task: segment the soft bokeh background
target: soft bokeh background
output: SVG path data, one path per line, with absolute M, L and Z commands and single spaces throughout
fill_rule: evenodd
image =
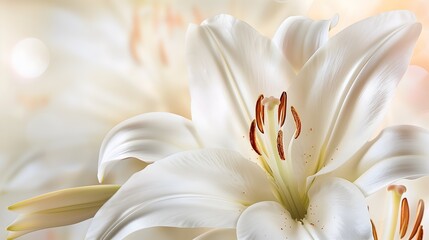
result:
M 189 23 L 199 23 L 204 19 L 218 13 L 228 13 L 246 21 L 267 36 L 272 36 L 276 28 L 287 16 L 304 14 L 317 19 L 327 19 L 338 13 L 340 19 L 338 24 L 332 31 L 332 35 L 356 21 L 383 11 L 398 9 L 409 9 L 415 13 L 419 21 L 423 23 L 423 31 L 415 52 L 410 69 L 401 84 L 389 115 L 386 119 L 386 124 L 410 123 L 429 128 L 429 9 L 429 2 L 424 0 L 401 1 L 397 0 L 285 0 L 281 1 L 267 0 L 229 0 L 185 1 L 163 0 L 144 1 L 96 0 L 87 1 L 43 0 L 0 0 L 0 213 L 0 238 L 6 238 L 5 228 L 17 215 L 6 211 L 6 206 L 32 196 L 66 187 L 95 184 L 98 153 L 104 135 L 116 124 L 130 117 L 149 111 L 170 111 L 190 118 L 187 84 L 187 69 L 184 59 L 185 32 Z M 76 226 L 55 230 L 41 231 L 24 239 L 82 239 L 86 224 Z M 416 198 L 426 197 L 426 180 L 420 180 L 411 187 L 410 195 Z M 111 176 L 110 182 L 120 183 L 129 176 L 128 166 L 120 166 L 123 174 Z M 382 213 L 377 213 L 378 219 L 382 223 Z M 375 204 L 384 197 L 381 192 Z M 133 168 L 143 167 L 135 162 Z

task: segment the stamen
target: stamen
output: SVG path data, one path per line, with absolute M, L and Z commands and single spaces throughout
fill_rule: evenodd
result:
M 301 132 L 301 121 L 298 114 L 293 106 L 291 106 L 291 111 L 295 122 L 296 128 L 295 137 L 293 138 L 297 139 L 299 136 Z
M 285 160 L 284 150 L 283 143 L 283 131 L 281 130 L 278 131 L 277 140 L 277 147 L 279 155 L 282 160 Z
M 375 225 L 373 222 L 372 218 L 370 221 L 371 221 L 372 228 L 372 232 L 373 238 L 374 240 L 378 240 L 378 237 Z
M 423 200 L 420 199 L 418 203 L 417 209 L 417 213 L 416 218 L 412 232 L 410 236 L 410 239 L 412 239 L 416 234 L 419 229 L 420 224 L 421 226 L 422 217 L 423 219 L 424 209 L 424 204 Z M 423 235 L 423 232 L 422 233 Z
M 420 225 L 419 230 L 417 236 L 417 240 L 422 240 L 423 239 L 423 235 L 424 231 L 423 232 L 423 227 L 424 226 Z
M 280 127 L 282 127 L 284 124 L 286 117 L 287 98 L 287 93 L 285 92 L 283 92 L 280 98 L 280 103 L 278 109 L 278 122 Z
M 253 149 L 257 154 L 261 156 L 262 155 L 257 146 L 256 141 L 255 131 L 256 129 L 256 122 L 257 121 L 253 120 L 250 127 L 249 136 L 250 142 Z
M 255 119 L 256 117 L 256 123 L 258 128 L 261 133 L 264 133 L 263 125 L 264 119 L 264 106 L 262 103 L 263 98 L 264 100 L 264 96 L 261 94 L 258 99 L 256 103 L 256 107 L 255 110 L 256 114 Z
M 400 227 L 399 231 L 400 235 L 400 238 L 403 238 L 407 232 L 409 220 L 409 206 L 407 198 L 403 198 L 401 202 L 401 210 Z

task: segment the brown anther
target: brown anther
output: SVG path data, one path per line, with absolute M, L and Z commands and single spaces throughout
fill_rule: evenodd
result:
M 401 209 L 400 224 L 399 233 L 401 238 L 403 238 L 407 232 L 409 220 L 409 206 L 407 198 L 403 198 L 401 202 Z
M 258 128 L 261 133 L 264 133 L 263 125 L 264 121 L 264 106 L 262 103 L 263 98 L 264 100 L 264 96 L 261 94 L 258 98 L 257 102 L 256 103 L 255 111 L 256 117 L 255 115 L 256 121 L 256 123 Z
M 378 240 L 378 236 L 377 233 L 376 228 L 371 218 L 370 222 L 371 220 L 372 232 L 373 238 L 374 240 Z
M 249 136 L 250 142 L 253 149 L 258 155 L 262 155 L 259 150 L 256 143 L 256 138 L 255 134 L 256 126 L 256 122 L 257 121 L 253 120 L 250 127 Z
M 417 240 L 422 240 L 423 239 L 423 235 L 424 231 L 423 232 L 423 227 L 424 226 L 420 225 L 419 230 L 417 234 Z
M 281 159 L 281 160 L 285 160 L 284 150 L 283 143 L 283 131 L 281 130 L 279 130 L 277 137 L 277 147 L 279 155 Z
M 296 140 L 299 136 L 301 131 L 301 121 L 297 112 L 293 106 L 291 106 L 291 110 L 295 123 L 296 127 L 295 138 Z
M 278 107 L 278 123 L 281 128 L 284 124 L 286 117 L 287 98 L 287 93 L 285 92 L 283 92 L 280 98 L 280 103 Z
M 416 234 L 420 227 L 424 212 L 424 204 L 423 200 L 420 199 L 418 203 L 417 209 L 417 213 L 416 218 L 412 232 L 409 239 L 412 239 Z

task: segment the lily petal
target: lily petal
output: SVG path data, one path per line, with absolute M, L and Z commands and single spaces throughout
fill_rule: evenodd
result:
M 148 239 L 165 240 L 169 240 L 173 239 L 178 240 L 188 240 L 193 239 L 211 230 L 210 229 L 200 228 L 184 228 L 162 227 L 154 227 L 145 229 L 135 232 L 124 238 L 126 240 L 135 240 Z
M 68 206 L 79 205 L 85 204 L 93 202 L 105 201 L 111 197 L 119 188 L 121 186 L 115 185 L 94 185 L 92 186 L 88 186 L 65 189 L 52 192 L 48 193 L 25 200 L 14 204 L 8 207 L 8 210 L 23 213 L 38 212 L 42 212 L 46 211 L 50 212 L 54 209 L 61 208 Z
M 306 217 L 299 222 L 291 217 L 288 211 L 276 202 L 262 202 L 252 205 L 244 211 L 237 224 L 237 234 L 239 239 L 283 239 L 287 238 L 292 239 L 349 239 L 353 240 L 366 239 L 370 239 L 371 235 L 371 225 L 369 219 L 369 215 L 364 197 L 358 188 L 351 183 L 345 180 L 337 178 L 326 178 L 318 181 L 312 187 L 309 192 L 310 201 Z
M 178 115 L 168 113 L 155 112 L 140 115 L 129 119 L 121 123 L 111 130 L 105 138 L 101 147 L 98 171 L 98 178 L 101 183 L 105 175 L 117 162 L 129 158 L 136 158 L 145 162 L 150 163 L 181 151 L 196 149 L 201 147 L 198 137 L 191 121 Z
M 237 224 L 237 235 L 239 240 L 250 239 L 282 240 L 286 238 L 297 239 L 312 239 L 310 234 L 302 227 L 301 223 L 293 219 L 288 211 L 283 208 L 278 202 L 268 201 L 257 203 L 247 208 L 240 217 Z
M 350 182 L 340 178 L 327 178 L 320 179 L 309 189 L 309 205 L 305 224 L 308 223 L 317 234 L 316 239 L 348 239 L 352 240 L 371 239 L 372 235 L 370 217 L 364 196 L 356 186 Z
M 44 194 L 30 199 L 19 202 L 9 207 L 9 210 L 24 213 L 6 229 L 11 232 L 8 237 L 10 240 L 36 230 L 61 226 L 77 223 L 93 217 L 98 210 L 120 187 L 116 185 L 97 185 L 67 189 Z
M 283 52 L 287 59 L 293 67 L 296 72 L 299 72 L 304 65 L 317 50 L 317 49 L 325 44 L 329 38 L 329 30 L 337 24 L 338 20 L 338 15 L 328 20 L 320 20 L 316 21 L 302 16 L 294 16 L 286 19 L 281 25 L 273 37 L 274 44 L 275 42 Z
M 65 226 L 81 222 L 90 218 L 94 216 L 102 204 L 94 207 L 86 207 L 82 209 L 76 209 L 72 211 L 63 212 L 43 213 L 35 213 L 26 215 L 15 220 L 7 229 L 10 232 L 7 239 L 14 239 L 28 233 L 39 230 L 48 228 L 52 228 L 61 226 Z
M 203 22 L 201 26 L 192 26 L 188 29 L 187 42 L 187 56 L 190 72 L 190 85 L 192 118 L 199 133 L 204 136 L 203 141 L 209 146 L 236 150 L 248 157 L 251 150 L 248 138 L 248 132 L 251 122 L 254 118 L 255 102 L 260 94 L 279 97 L 286 88 L 288 81 L 292 81 L 295 75 L 278 47 L 269 39 L 260 35 L 247 24 L 227 15 L 219 15 Z
M 7 240 L 13 240 L 24 235 L 33 232 L 31 231 L 16 231 L 12 232 L 9 232 L 7 236 Z
M 421 30 L 421 25 L 415 22 L 415 18 L 411 13 L 404 11 L 397 11 L 381 14 L 359 22 L 347 28 L 332 38 L 314 54 L 312 58 L 306 63 L 298 77 L 289 90 L 290 102 L 300 114 L 302 129 L 300 137 L 294 141 L 291 149 L 292 159 L 302 159 L 303 155 L 306 161 L 296 161 L 296 174 L 299 179 L 300 189 L 305 189 L 306 180 L 304 176 L 311 176 L 326 166 L 333 169 L 342 164 L 370 139 L 372 135 L 380 124 L 387 110 L 386 103 L 392 98 L 396 85 L 406 70 L 415 42 Z M 288 119 L 284 142 L 289 142 L 293 138 L 295 130 L 293 120 Z M 307 190 L 311 181 L 308 181 Z
M 428 146 L 429 140 L 429 131 L 419 127 L 403 125 L 387 128 L 375 139 L 364 146 L 354 159 L 349 163 L 338 169 L 338 174 L 342 172 L 346 178 L 355 183 L 362 191 L 367 196 L 382 188 L 387 186 L 397 180 L 406 178 L 411 179 L 425 176 L 429 174 L 429 150 Z
M 227 240 L 236 240 L 237 238 L 235 229 L 215 229 L 201 235 L 193 239 L 194 240 L 220 240 L 218 239 Z
M 97 213 L 92 222 L 86 239 L 120 239 L 138 230 L 158 226 L 182 227 L 234 228 L 240 213 L 248 206 L 256 202 L 275 199 L 270 184 L 265 174 L 258 165 L 247 160 L 237 153 L 232 151 L 224 150 L 205 149 L 178 153 L 150 165 L 143 170 L 133 175 L 121 188 Z

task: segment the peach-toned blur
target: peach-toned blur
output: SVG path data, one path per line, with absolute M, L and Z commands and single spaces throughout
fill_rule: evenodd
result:
M 270 37 L 282 20 L 289 15 L 305 13 L 310 1 L 289 1 L 257 0 L 249 4 L 247 0 L 173 1 L 114 0 L 72 1 L 24 0 L 13 1 L 0 0 L 0 199 L 0 239 L 6 238 L 5 228 L 17 215 L 6 211 L 6 206 L 20 200 L 53 190 L 96 183 L 96 170 L 99 148 L 104 135 L 120 121 L 147 111 L 168 111 L 190 117 L 187 84 L 187 70 L 184 57 L 185 32 L 189 23 L 199 23 L 205 18 L 220 13 L 229 13 L 246 21 Z M 73 228 L 43 231 L 21 239 L 82 239 L 86 225 L 79 225 Z M 129 176 L 125 174 L 109 180 L 113 182 L 120 182 Z M 131 166 L 142 168 L 139 164 Z
M 329 18 L 336 14 L 340 15 L 338 24 L 332 31 L 333 34 L 361 18 L 377 14 L 381 12 L 400 9 L 404 9 L 412 11 L 422 25 L 422 31 L 413 54 L 411 65 L 399 85 L 393 102 L 385 122 L 385 126 L 404 124 L 411 124 L 426 128 L 429 128 L 429 20 L 429 1 L 419 0 L 401 1 L 403 0 L 349 0 L 345 1 L 339 0 L 314 0 L 308 14 L 312 17 L 317 18 Z M 407 198 L 410 204 L 411 216 L 410 221 L 414 221 L 418 200 L 423 199 L 427 204 L 429 201 L 429 178 L 422 178 L 422 179 L 411 181 L 401 181 L 397 184 L 403 184 L 409 189 L 405 192 L 403 197 Z M 383 190 L 369 198 L 369 206 L 372 218 L 378 229 L 383 230 L 387 215 L 388 208 L 384 207 L 388 204 L 387 190 Z M 423 226 L 427 227 L 429 223 L 429 219 L 426 215 L 423 219 Z M 383 231 L 379 232 L 379 237 L 383 238 Z
M 410 10 L 417 16 L 418 21 L 422 23 L 422 31 L 415 49 L 411 64 L 423 67 L 429 71 L 429 1 L 421 0 L 349 0 L 345 1 L 341 0 L 314 0 L 312 6 L 310 7 L 308 15 L 314 18 L 329 18 L 336 14 L 340 16 L 339 24 L 333 29 L 332 33 L 336 33 L 345 27 L 355 22 L 360 19 L 377 14 L 382 12 L 401 9 L 404 10 Z

